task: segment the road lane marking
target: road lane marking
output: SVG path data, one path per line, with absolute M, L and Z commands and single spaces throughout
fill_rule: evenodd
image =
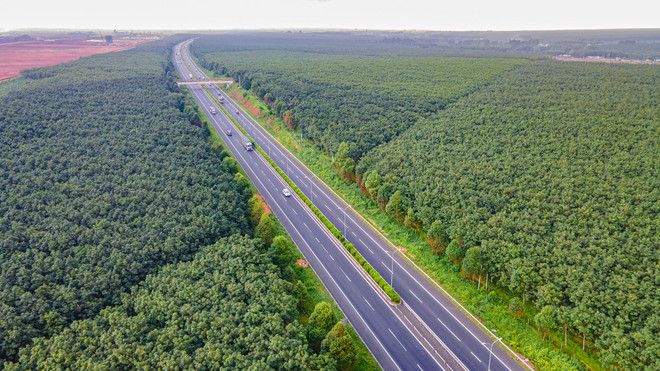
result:
M 294 210 L 296 209 L 290 209 L 297 215 L 299 214 Z
M 346 274 L 344 270 L 340 267 L 340 269 L 345 276 L 348 280 L 350 282 L 352 282 L 348 275 Z
M 311 228 L 305 223 L 307 222 L 303 222 L 303 223 L 307 229 L 311 232 L 312 232 Z
M 470 352 L 481 364 L 482 362 L 473 352 Z
M 418 364 L 417 363 L 417 367 L 421 370 L 423 371 L 422 367 Z
M 388 328 L 388 330 L 391 334 L 397 341 L 406 352 L 407 352 L 407 350 L 403 344 L 401 342 L 394 334 L 390 328 Z
M 375 310 L 371 304 L 369 303 L 365 297 L 363 297 L 364 300 L 369 306 L 374 312 Z
M 320 243 L 320 241 L 316 236 L 315 238 L 318 243 Z
M 392 272 L 391 271 L 387 264 L 382 261 L 380 262 L 384 265 L 388 272 Z
M 460 342 L 461 340 L 457 335 L 452 332 L 454 331 L 451 331 L 438 317 L 437 319 L 451 334 Z
M 409 288 L 409 292 L 419 301 L 423 304 L 422 300 L 410 289 Z

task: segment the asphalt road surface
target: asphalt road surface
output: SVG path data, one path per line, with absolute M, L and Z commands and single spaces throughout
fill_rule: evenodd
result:
M 490 370 L 524 370 L 523 366 L 519 363 L 497 343 L 491 349 L 496 336 L 491 332 L 490 336 L 420 273 L 346 204 L 309 170 L 284 149 L 216 86 L 211 84 L 188 86 L 198 103 L 287 231 L 381 366 L 386 370 L 403 369 L 487 370 L 490 362 Z M 383 293 L 297 196 L 285 197 L 282 192 L 287 185 L 257 151 L 245 151 L 241 144 L 242 135 L 227 118 L 203 87 L 216 98 L 224 97 L 223 107 L 246 131 L 329 220 L 335 225 L 363 256 L 401 296 L 403 304 L 392 306 Z M 188 56 L 187 47 L 191 40 L 176 46 L 175 61 L 184 80 L 209 80 Z M 226 129 L 231 129 L 234 135 L 226 136 Z M 210 108 L 215 106 L 216 114 L 211 114 Z

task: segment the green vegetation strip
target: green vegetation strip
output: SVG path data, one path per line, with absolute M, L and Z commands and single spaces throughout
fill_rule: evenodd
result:
M 251 140 L 255 149 L 259 152 L 306 204 L 331 232 L 342 244 L 356 260 L 374 280 L 384 291 L 389 297 L 392 302 L 396 303 L 400 303 L 401 299 L 399 295 L 365 259 L 361 255 L 354 247 L 351 243 L 347 241 L 343 235 L 320 211 L 289 178 L 265 152 L 261 149 L 236 120 L 231 117 L 223 106 L 219 104 L 218 105 L 245 136 Z M 205 88 L 204 89 L 211 98 L 218 103 L 215 97 Z

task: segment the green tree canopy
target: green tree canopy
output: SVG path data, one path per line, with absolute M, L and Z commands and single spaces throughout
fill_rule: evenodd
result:
M 293 253 L 290 245 L 288 239 L 284 236 L 276 236 L 273 240 L 269 250 L 273 260 L 273 262 L 281 268 L 283 268 L 293 260 Z
M 382 184 L 382 179 L 381 177 L 376 170 L 373 170 L 368 176 L 365 181 L 365 186 L 367 190 L 372 197 L 376 197 L 380 188 Z
M 463 259 L 465 252 L 464 248 L 460 246 L 460 245 L 457 240 L 452 240 L 447 247 L 445 252 L 447 257 L 451 261 L 455 263 L 460 261 Z
M 315 307 L 309 319 L 309 322 L 307 328 L 307 337 L 312 348 L 318 352 L 321 346 L 321 343 L 328 333 L 333 327 L 337 321 L 335 314 L 329 304 L 325 302 L 320 302 Z
M 256 227 L 259 223 L 264 212 L 264 207 L 262 202 L 260 198 L 256 196 L 252 196 L 248 201 L 248 212 L 250 220 L 252 225 Z
M 474 275 L 481 274 L 482 270 L 483 263 L 483 259 L 481 251 L 479 247 L 473 246 L 466 251 L 465 256 L 463 260 L 462 266 L 462 270 L 466 273 L 470 275 Z
M 321 343 L 321 352 L 328 354 L 337 362 L 337 369 L 349 371 L 354 369 L 357 364 L 356 350 L 353 344 L 350 336 L 347 332 L 342 322 L 337 322 L 336 324 Z
M 443 225 L 441 221 L 437 220 L 432 223 L 427 232 L 427 238 L 426 242 L 433 250 L 436 254 L 444 251 L 445 247 L 447 243 L 447 236 Z
M 264 243 L 265 246 L 267 247 L 271 245 L 276 234 L 274 225 L 268 214 L 264 213 L 261 216 L 259 223 L 256 227 L 254 234 L 256 238 L 260 238 Z
M 548 331 L 556 330 L 559 326 L 558 323 L 557 312 L 555 307 L 548 305 L 543 307 L 541 311 L 540 311 L 535 315 L 534 320 L 535 324 L 542 330 L 543 334 L 543 342 L 546 338 Z
M 390 198 L 385 210 L 387 213 L 395 217 L 397 220 L 402 221 L 404 216 L 403 199 L 400 191 L 398 189 Z

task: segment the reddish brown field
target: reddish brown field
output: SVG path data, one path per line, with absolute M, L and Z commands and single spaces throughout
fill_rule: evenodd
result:
M 107 46 L 104 43 L 88 41 L 84 39 L 69 39 L 64 39 L 49 41 L 38 40 L 32 41 L 25 41 L 0 44 L 0 81 L 18 76 L 23 69 L 48 66 L 66 62 L 95 54 L 114 52 L 129 49 L 134 47 L 138 44 L 150 41 L 151 40 L 132 40 L 116 39 L 113 45 Z

